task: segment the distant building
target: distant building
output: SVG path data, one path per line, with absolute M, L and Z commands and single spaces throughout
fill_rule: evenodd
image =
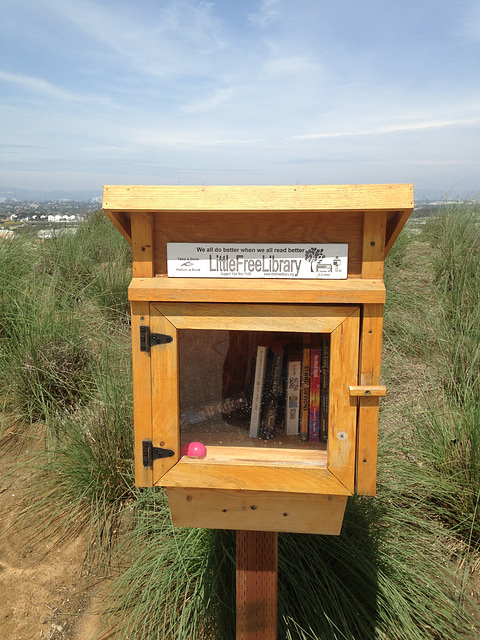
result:
M 63 214 L 65 215 L 58 214 L 54 214 L 56 215 L 48 215 L 48 221 L 51 222 L 59 222 L 72 221 L 76 219 L 76 218 L 75 214 L 69 215 Z
M 77 227 L 68 227 L 66 228 L 49 229 L 39 230 L 37 233 L 38 238 L 42 240 L 49 239 L 53 237 L 56 237 L 68 235 L 74 235 L 77 231 Z

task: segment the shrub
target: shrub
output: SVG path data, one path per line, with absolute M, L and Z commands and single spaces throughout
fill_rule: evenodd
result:
M 93 370 L 96 357 L 94 346 L 85 328 L 84 320 L 69 306 L 70 296 L 58 296 L 55 287 L 34 287 L 17 295 L 10 307 L 8 322 L 4 324 L 5 334 L 0 346 L 1 378 L 3 387 L 7 389 L 11 405 L 15 405 L 25 418 L 31 421 L 45 420 L 48 414 L 59 407 L 68 408 L 82 402 L 93 388 Z

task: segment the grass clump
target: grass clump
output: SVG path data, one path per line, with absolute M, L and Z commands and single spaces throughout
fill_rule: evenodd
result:
M 91 551 L 95 550 L 97 560 L 105 560 L 120 529 L 123 511 L 135 494 L 133 478 L 133 405 L 130 379 L 128 375 L 118 378 L 118 370 L 129 371 L 130 363 L 127 350 L 111 349 L 102 352 L 93 376 L 95 389 L 90 392 L 88 400 L 72 409 L 63 407 L 55 413 L 47 414 L 42 434 L 44 445 L 29 464 L 33 480 L 21 491 L 23 509 L 22 518 L 18 524 L 30 528 L 32 538 L 55 538 L 76 535 L 82 530 L 88 531 Z
M 463 401 L 470 395 L 475 402 L 480 400 L 480 207 L 476 205 L 448 206 L 441 214 L 426 226 L 425 235 L 434 249 L 432 261 L 434 276 L 433 283 L 441 302 L 441 310 L 440 345 L 445 364 L 444 386 L 449 393 Z
M 337 537 L 290 534 L 279 534 L 279 637 L 294 640 L 436 640 L 440 638 L 458 640 L 468 638 L 474 627 L 474 621 L 460 605 L 455 585 L 459 580 L 445 556 L 445 547 L 449 538 L 438 522 L 426 519 L 418 508 L 408 509 L 397 497 L 397 487 L 395 483 L 382 487 L 383 497 L 376 500 L 354 498 L 349 501 L 341 535 Z M 235 639 L 235 532 L 172 528 L 164 492 L 149 490 L 141 494 L 133 506 L 132 526 L 116 550 L 119 572 L 113 586 L 108 612 L 115 629 L 113 636 L 119 640 L 181 639 L 187 637 L 192 640 Z
M 86 329 L 84 320 L 53 287 L 41 285 L 25 292 L 17 292 L 16 299 L 11 302 L 10 312 L 4 326 L 4 335 L 0 344 L 1 380 L 10 404 L 16 407 L 27 421 L 46 420 L 47 414 L 60 408 L 71 408 L 82 401 L 93 388 L 93 370 L 95 365 L 96 355 L 93 343 Z
M 119 574 L 114 583 L 106 616 L 115 627 L 114 637 L 119 639 L 180 638 L 233 638 L 235 623 L 234 582 L 235 565 L 233 532 L 219 532 L 202 529 L 172 528 L 167 500 L 163 491 L 148 490 L 139 495 L 133 507 L 132 526 L 115 552 L 120 567 Z
M 102 211 L 97 211 L 84 223 L 79 227 L 77 233 L 71 236 L 54 236 L 43 244 L 39 253 L 36 272 L 49 275 L 54 281 L 58 290 L 71 295 L 71 305 L 76 306 L 95 306 L 108 321 L 127 323 L 129 307 L 126 293 L 131 277 L 131 250 L 127 242 L 114 228 Z
M 432 487 L 431 492 L 432 505 L 441 519 L 446 522 L 470 544 L 480 545 L 480 520 L 478 516 L 478 509 L 480 482 L 480 404 L 473 402 L 461 402 L 457 399 L 453 401 L 445 391 L 440 391 L 438 395 L 432 394 L 425 396 L 424 407 L 417 413 L 411 416 L 411 421 L 415 429 L 418 457 L 429 472 L 435 474 L 437 481 Z
M 468 573 L 478 546 L 479 429 L 478 360 L 478 214 L 472 210 L 463 218 L 459 208 L 428 222 L 420 235 L 404 231 L 388 257 L 385 274 L 388 296 L 385 318 L 385 376 L 395 383 L 395 392 L 382 408 L 379 493 L 377 499 L 350 498 L 341 536 L 279 535 L 279 637 L 291 640 L 453 640 L 474 637 L 475 620 L 466 613 L 474 608 L 467 598 Z M 0 397 L 10 415 L 21 416 L 27 422 L 41 421 L 41 449 L 32 463 L 33 481 L 24 496 L 23 522 L 32 522 L 34 534 L 64 535 L 87 529 L 100 559 L 108 559 L 116 577 L 106 614 L 116 639 L 223 639 L 234 638 L 235 590 L 235 534 L 231 532 L 173 528 L 164 492 L 156 490 L 139 491 L 133 487 L 133 431 L 130 350 L 126 288 L 131 275 L 129 248 L 110 222 L 98 213 L 73 236 L 56 237 L 44 243 L 0 244 L 0 259 L 10 276 L 0 280 Z
M 442 509 L 442 517 L 452 524 L 474 545 L 480 544 L 480 523 L 478 517 L 478 506 L 480 478 L 480 208 L 477 204 L 461 205 L 449 205 L 425 226 L 424 236 L 432 247 L 433 288 L 440 302 L 439 322 L 436 331 L 439 358 L 437 369 L 430 377 L 431 392 L 426 395 L 424 409 L 414 420 L 423 461 L 438 474 L 440 480 L 453 488 L 448 504 L 437 499 Z
M 71 236 L 56 235 L 42 243 L 29 236 L 21 236 L 10 242 L 0 242 L 0 357 L 0 376 L 2 392 L 11 407 L 15 407 L 26 421 L 46 420 L 48 414 L 63 409 L 71 409 L 85 400 L 94 389 L 93 373 L 96 365 L 98 346 L 106 337 L 123 331 L 128 322 L 127 286 L 131 276 L 129 246 L 102 213 L 98 211 Z
M 74 236 L 56 236 L 43 242 L 31 237 L 17 237 L 10 243 L 0 243 L 0 262 L 8 266 L 11 260 L 15 267 L 3 277 L 0 273 L 1 319 L 0 342 L 0 395 L 5 409 L 15 420 L 3 421 L 10 434 L 24 432 L 26 424 L 35 426 L 29 433 L 36 440 L 30 465 L 32 481 L 24 487 L 22 525 L 30 527 L 36 539 L 86 527 L 97 542 L 103 540 L 107 546 L 123 506 L 132 497 L 133 437 L 130 344 L 125 318 L 119 316 L 119 307 L 126 309 L 128 268 L 122 268 L 121 285 L 117 287 L 118 305 L 114 316 L 94 287 L 107 271 L 96 261 L 100 255 L 115 269 L 112 263 L 125 265 L 129 259 L 129 247 L 103 215 L 96 215 L 81 226 Z

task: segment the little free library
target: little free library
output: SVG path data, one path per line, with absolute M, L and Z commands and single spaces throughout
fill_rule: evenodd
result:
M 386 294 L 383 278 L 384 260 L 413 209 L 413 186 L 408 184 L 377 185 L 164 187 L 160 186 L 104 186 L 103 209 L 132 247 L 133 278 L 128 291 L 131 301 L 136 485 L 166 487 L 174 526 L 232 529 L 242 531 L 340 534 L 347 498 L 354 493 L 374 496 L 376 483 L 379 400 L 387 391 L 380 381 L 383 310 Z
M 383 278 L 384 260 L 414 207 L 412 184 L 383 185 L 162 187 L 158 186 L 104 186 L 103 209 L 132 247 L 133 278 L 128 291 L 131 308 L 136 484 L 140 487 L 166 487 L 173 526 L 236 529 L 236 640 L 273 640 L 277 639 L 278 532 L 340 534 L 347 498 L 355 493 L 375 496 L 379 399 L 387 392 L 380 382 L 383 313 L 386 294 Z

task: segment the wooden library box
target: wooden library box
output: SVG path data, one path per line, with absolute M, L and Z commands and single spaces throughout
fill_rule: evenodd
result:
M 413 186 L 406 184 L 323 186 L 104 186 L 103 210 L 132 246 L 133 278 L 129 288 L 132 329 L 136 485 L 166 487 L 173 523 L 177 526 L 329 534 L 340 534 L 347 497 L 353 494 L 375 495 L 379 398 L 386 393 L 380 381 L 383 309 L 386 294 L 383 279 L 384 259 L 413 209 Z

